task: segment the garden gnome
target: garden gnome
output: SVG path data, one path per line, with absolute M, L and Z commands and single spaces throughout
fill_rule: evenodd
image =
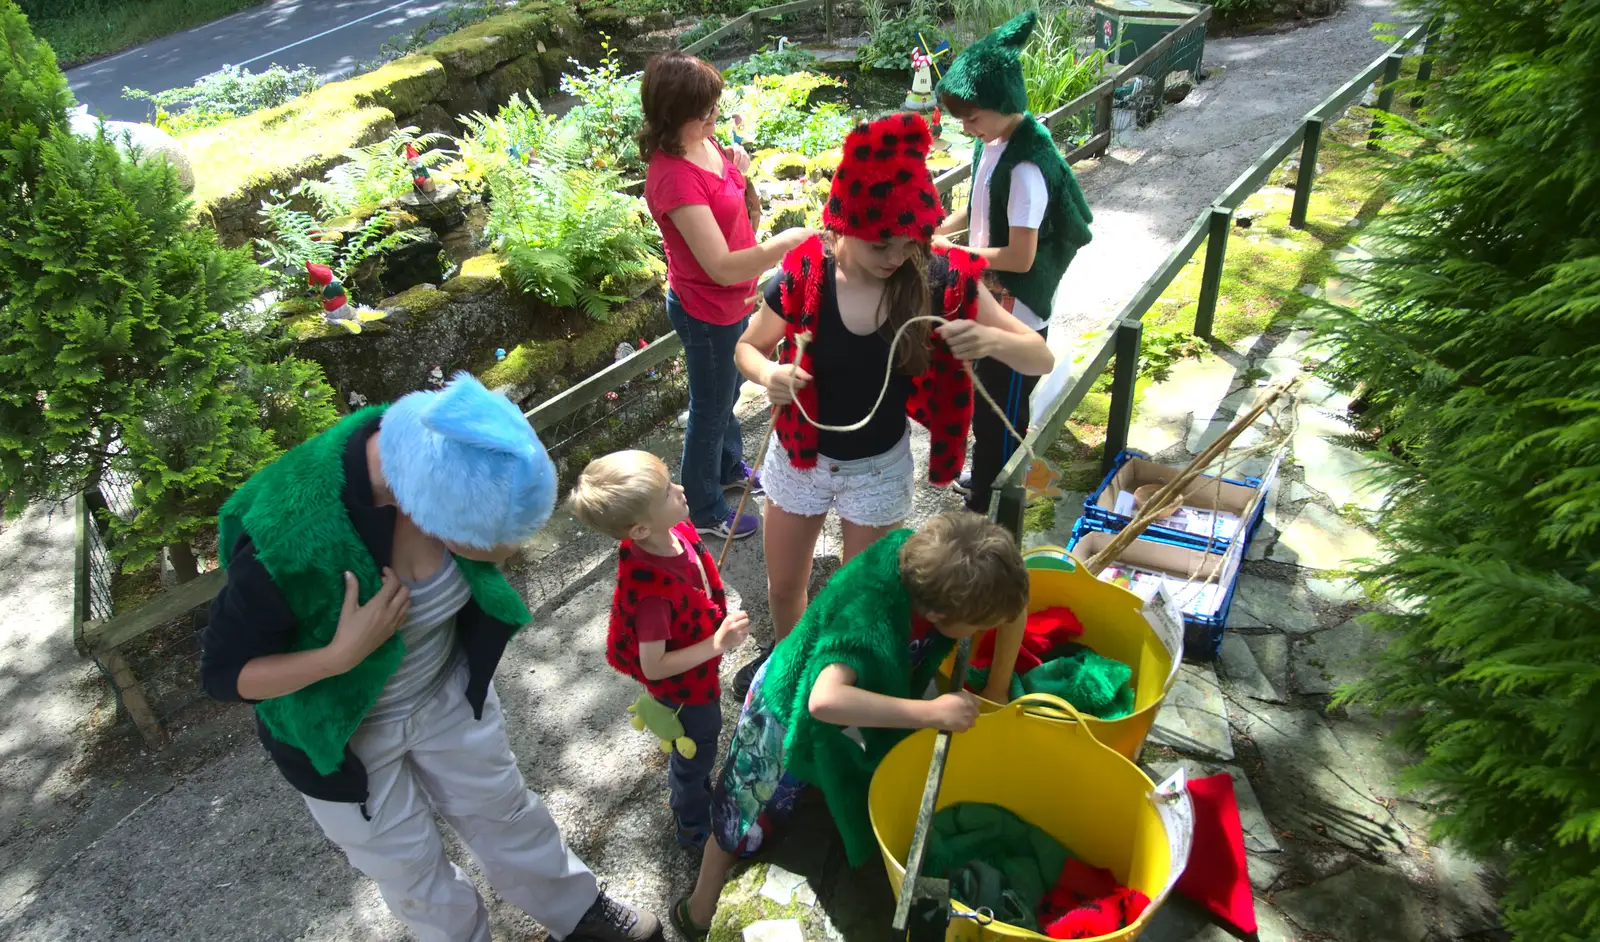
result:
M 914 72 L 912 86 L 902 106 L 904 110 L 917 111 L 927 111 L 934 108 L 932 69 L 932 57 L 919 48 L 912 50 L 911 59 Z
M 426 167 L 425 167 L 417 150 L 410 142 L 404 146 L 407 164 L 411 172 L 415 188 L 421 193 L 431 193 L 435 191 L 435 186 Z
M 348 404 L 352 411 L 366 407 L 368 404 L 368 399 L 362 393 L 352 390 L 347 399 Z
M 445 384 L 444 376 L 440 365 L 434 365 L 431 369 L 429 375 L 429 386 L 435 389 L 440 389 L 444 388 Z
M 350 304 L 342 284 L 334 278 L 333 272 L 328 266 L 316 263 L 306 262 L 308 294 L 321 300 L 327 323 L 343 326 L 353 334 L 360 334 L 363 329 L 363 322 L 380 320 L 387 316 L 386 312 L 376 311 L 359 312 Z

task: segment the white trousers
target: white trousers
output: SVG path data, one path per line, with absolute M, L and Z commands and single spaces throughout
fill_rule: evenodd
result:
M 470 878 L 448 858 L 432 813 L 440 814 L 460 836 L 499 895 L 528 913 L 558 939 L 568 937 L 599 894 L 596 878 L 565 845 L 557 826 L 541 799 L 526 787 L 507 739 L 500 702 L 491 683 L 480 721 L 464 696 L 468 672 L 462 663 L 454 676 L 409 716 L 360 727 L 349 744 L 368 769 L 368 821 L 357 804 L 305 799 L 315 820 L 358 869 L 375 881 L 390 910 L 424 942 L 491 942 L 487 906 Z

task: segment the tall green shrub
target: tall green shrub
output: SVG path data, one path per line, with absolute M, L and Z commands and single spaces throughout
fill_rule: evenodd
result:
M 13 0 L 0 0 L 0 327 L 0 490 L 13 510 L 35 499 L 64 497 L 96 484 L 114 467 L 134 473 L 136 515 L 116 550 L 134 562 L 147 560 L 165 543 L 183 576 L 189 540 L 232 488 L 277 454 L 285 442 L 266 424 L 277 412 L 249 382 L 251 344 L 222 325 L 221 315 L 246 305 L 261 279 L 247 253 L 220 248 L 212 231 L 189 224 L 189 205 L 167 163 L 133 164 L 104 136 L 89 140 L 72 135 L 66 119 L 71 97 L 49 47 L 35 40 Z M 298 401 L 285 425 L 289 438 L 332 416 L 322 378 L 274 364 L 292 376 Z
M 1347 389 L 1363 384 L 1370 404 L 1360 422 L 1379 439 L 1393 493 L 1380 525 L 1392 558 L 1366 571 L 1407 612 L 1378 619 L 1389 640 L 1378 669 L 1346 694 L 1402 716 L 1401 736 L 1424 755 L 1407 778 L 1441 803 L 1437 832 L 1507 866 L 1505 925 L 1520 942 L 1571 942 L 1600 938 L 1600 100 L 1592 89 L 1600 68 L 1600 4 L 1584 3 L 1509 5 L 1490 0 L 1433 0 L 1412 5 L 1414 12 L 1444 20 L 1443 74 L 1429 126 L 1409 128 L 1421 155 L 1396 169 L 1399 205 L 1372 235 L 1378 259 L 1364 279 L 1371 296 L 1358 311 L 1330 311 L 1318 327 L 1333 352 L 1329 366 Z

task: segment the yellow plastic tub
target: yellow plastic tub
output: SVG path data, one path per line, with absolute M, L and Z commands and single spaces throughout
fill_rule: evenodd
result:
M 1063 605 L 1073 611 L 1086 630 L 1079 641 L 1099 654 L 1129 664 L 1135 697 L 1134 712 L 1116 721 L 1085 717 L 1084 722 L 1097 740 L 1127 758 L 1134 759 L 1150 731 L 1162 703 L 1176 677 L 1176 669 L 1182 658 L 1181 628 L 1170 633 L 1166 640 L 1159 636 L 1143 614 L 1145 603 L 1133 593 L 1095 578 L 1063 548 L 1043 546 L 1025 555 L 1030 577 L 1029 614 Z M 939 669 L 946 690 L 954 661 L 953 652 Z M 983 699 L 981 709 L 988 712 L 1000 709 L 1000 705 Z
M 1102 942 L 1134 939 L 1160 907 L 1185 865 L 1192 836 L 1192 813 L 1180 784 L 1168 798 L 1157 794 L 1155 785 L 1134 763 L 1099 743 L 1069 704 L 1048 695 L 1030 695 L 981 718 L 970 731 L 953 736 L 937 808 L 968 802 L 999 804 L 1049 834 L 1085 863 L 1109 869 L 1121 884 L 1144 892 L 1152 901 L 1136 922 L 1117 932 L 1097 937 Z M 871 820 L 894 892 L 898 895 L 937 733 L 926 729 L 907 738 L 890 751 L 874 774 L 868 798 Z M 946 938 L 952 942 L 988 940 L 1048 940 L 1046 936 L 1000 922 L 982 923 L 972 918 L 953 918 Z M 956 904 L 957 914 L 972 912 Z

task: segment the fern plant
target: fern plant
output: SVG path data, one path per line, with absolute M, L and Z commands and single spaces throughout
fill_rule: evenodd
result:
M 288 200 L 274 190 L 259 212 L 272 234 L 271 238 L 257 238 L 256 243 L 270 260 L 268 267 L 285 293 L 304 287 L 307 262 L 326 265 L 346 288 L 353 303 L 357 288 L 351 284 L 351 277 L 364 262 L 409 244 L 425 240 L 430 233 L 424 228 L 400 228 L 404 218 L 393 209 L 380 210 L 356 225 L 342 230 L 333 230 L 311 213 L 293 208 Z
M 484 178 L 491 169 L 524 165 L 534 159 L 570 164 L 582 163 L 585 156 L 583 142 L 573 126 L 544 112 L 537 100 L 517 93 L 492 116 L 479 112 L 466 117 L 467 133 L 460 143 L 462 162 L 469 177 Z
M 649 220 L 642 199 L 619 192 L 619 175 L 553 160 L 535 160 L 525 166 L 501 164 L 486 173 L 492 199 L 486 230 L 507 262 L 515 286 L 557 307 L 578 307 L 597 320 L 605 320 L 613 305 L 627 299 L 629 289 L 664 272 L 656 228 Z
M 383 141 L 346 151 L 347 161 L 329 170 L 322 181 L 306 180 L 292 192 L 293 196 L 303 194 L 312 200 L 327 219 L 354 214 L 410 192 L 413 188 L 413 176 L 404 153 L 409 144 L 419 153 L 422 164 L 429 169 L 437 168 L 458 156 L 456 152 L 442 145 L 455 142 L 448 135 L 437 133 L 419 134 L 416 126 L 396 129 Z

